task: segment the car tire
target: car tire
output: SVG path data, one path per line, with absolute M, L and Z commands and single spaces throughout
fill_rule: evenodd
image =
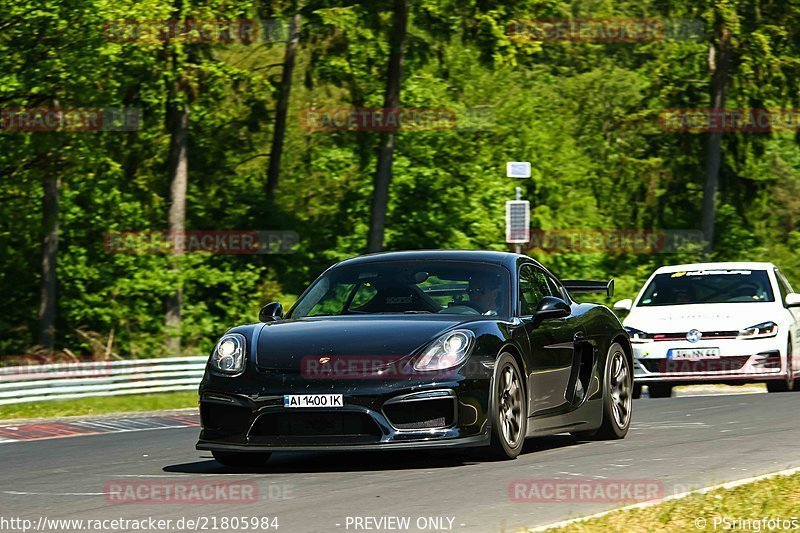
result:
M 800 390 L 800 380 L 795 380 L 791 370 L 787 369 L 786 380 L 778 380 L 766 382 L 768 392 L 773 393 L 796 391 Z M 791 340 L 789 340 L 787 344 L 787 367 L 791 362 L 793 353 Z
M 649 398 L 667 398 L 671 397 L 672 393 L 673 386 L 670 384 L 653 383 L 648 385 Z
M 250 453 L 219 451 L 211 451 L 215 460 L 225 466 L 240 467 L 260 466 L 267 463 L 271 455 L 269 452 Z
M 631 395 L 633 399 L 640 399 L 642 390 L 642 385 L 640 384 L 636 384 L 634 383 Z
M 516 458 L 523 449 L 527 430 L 527 396 L 525 390 L 525 385 L 517 361 L 511 354 L 504 352 L 498 358 L 495 365 L 495 374 L 492 383 L 491 410 L 490 414 L 491 430 L 491 442 L 489 448 L 489 456 L 496 459 L 506 460 Z
M 786 382 L 782 380 L 772 381 L 766 382 L 767 389 L 769 393 L 776 393 L 787 392 L 790 390 L 788 387 Z
M 572 432 L 572 435 L 579 439 L 586 440 L 615 440 L 624 438 L 627 434 L 630 427 L 632 402 L 634 389 L 632 368 L 627 355 L 619 343 L 613 343 L 609 349 L 606 359 L 606 366 L 604 376 L 604 384 L 605 390 L 603 396 L 602 423 L 598 430 L 588 431 Z

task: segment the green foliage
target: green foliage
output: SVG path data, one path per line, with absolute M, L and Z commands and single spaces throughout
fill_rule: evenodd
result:
M 144 113 L 139 131 L 0 133 L 0 353 L 19 354 L 35 345 L 41 262 L 43 177 L 58 173 L 62 184 L 58 270 L 58 345 L 82 356 L 96 351 L 79 331 L 114 337 L 113 352 L 123 357 L 163 356 L 164 300 L 182 280 L 185 293 L 183 339 L 189 353 L 206 353 L 228 326 L 255 320 L 261 304 L 279 299 L 287 308 L 311 280 L 333 262 L 364 252 L 379 133 L 348 131 L 309 131 L 304 111 L 381 107 L 385 82 L 391 2 L 299 2 L 303 21 L 279 186 L 275 197 L 267 197 L 265 185 L 276 96 L 284 42 L 227 43 L 108 40 L 103 24 L 118 20 L 232 19 L 292 16 L 293 2 L 184 2 L 180 13 L 171 2 L 17 0 L 0 4 L 0 106 L 5 109 L 40 107 L 138 107 Z M 533 229 L 698 229 L 705 167 L 706 135 L 662 131 L 658 114 L 667 109 L 708 107 L 710 94 L 709 51 L 712 23 L 722 18 L 734 35 L 727 107 L 800 108 L 799 9 L 795 2 L 571 1 L 474 2 L 426 0 L 412 3 L 401 100 L 406 108 L 450 110 L 457 115 L 452 128 L 400 132 L 397 136 L 385 242 L 388 249 L 441 248 L 504 249 L 504 206 L 518 184 L 531 203 Z M 725 133 L 717 237 L 713 253 L 667 254 L 531 253 L 562 277 L 616 278 L 618 297 L 632 297 L 652 270 L 665 263 L 741 259 L 774 261 L 800 287 L 800 136 L 778 132 L 770 134 Z M 188 230 L 295 230 L 301 238 L 295 253 L 282 255 L 188 255 L 180 258 L 178 271 L 170 269 L 167 255 L 110 253 L 103 244 L 107 232 L 167 229 L 169 135 L 164 126 L 169 88 L 180 83 L 190 102 Z M 512 38 L 507 31 L 513 21 L 564 18 L 658 18 L 700 22 L 701 37 L 640 42 L 549 42 Z M 504 163 L 515 159 L 533 162 L 532 179 L 517 182 L 504 177 Z

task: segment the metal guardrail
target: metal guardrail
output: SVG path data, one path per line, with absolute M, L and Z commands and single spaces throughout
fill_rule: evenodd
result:
M 197 390 L 205 369 L 207 356 L 80 363 L 69 363 L 0 367 L 0 405 L 65 399 L 189 390 Z

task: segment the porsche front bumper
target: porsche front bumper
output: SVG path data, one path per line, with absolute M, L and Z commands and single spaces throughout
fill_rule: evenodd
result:
M 418 378 L 398 379 L 371 379 L 312 381 L 295 374 L 255 372 L 235 378 L 206 374 L 200 389 L 201 434 L 196 446 L 198 450 L 264 451 L 376 450 L 394 448 L 466 447 L 487 445 L 490 439 L 487 417 L 492 370 L 486 369 L 482 376 L 467 376 L 457 373 L 431 380 Z M 343 408 L 284 408 L 284 394 L 343 394 Z

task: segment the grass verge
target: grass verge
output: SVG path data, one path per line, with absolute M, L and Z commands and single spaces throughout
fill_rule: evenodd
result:
M 570 524 L 564 527 L 548 530 L 555 532 L 578 532 L 582 533 L 616 531 L 637 532 L 670 532 L 739 530 L 750 531 L 776 531 L 800 529 L 800 473 L 788 476 L 779 476 L 743 485 L 730 489 L 719 489 L 703 494 L 697 494 L 645 508 L 614 512 L 599 518 Z M 781 524 L 762 522 L 762 519 L 785 521 Z M 739 522 L 737 528 L 734 519 L 752 521 L 749 523 Z
M 83 415 L 98 415 L 121 412 L 146 411 L 184 408 L 198 406 L 197 393 L 193 391 L 173 392 L 133 395 L 129 395 L 37 402 L 0 406 L 0 420 L 6 420 L 20 418 L 50 418 Z

